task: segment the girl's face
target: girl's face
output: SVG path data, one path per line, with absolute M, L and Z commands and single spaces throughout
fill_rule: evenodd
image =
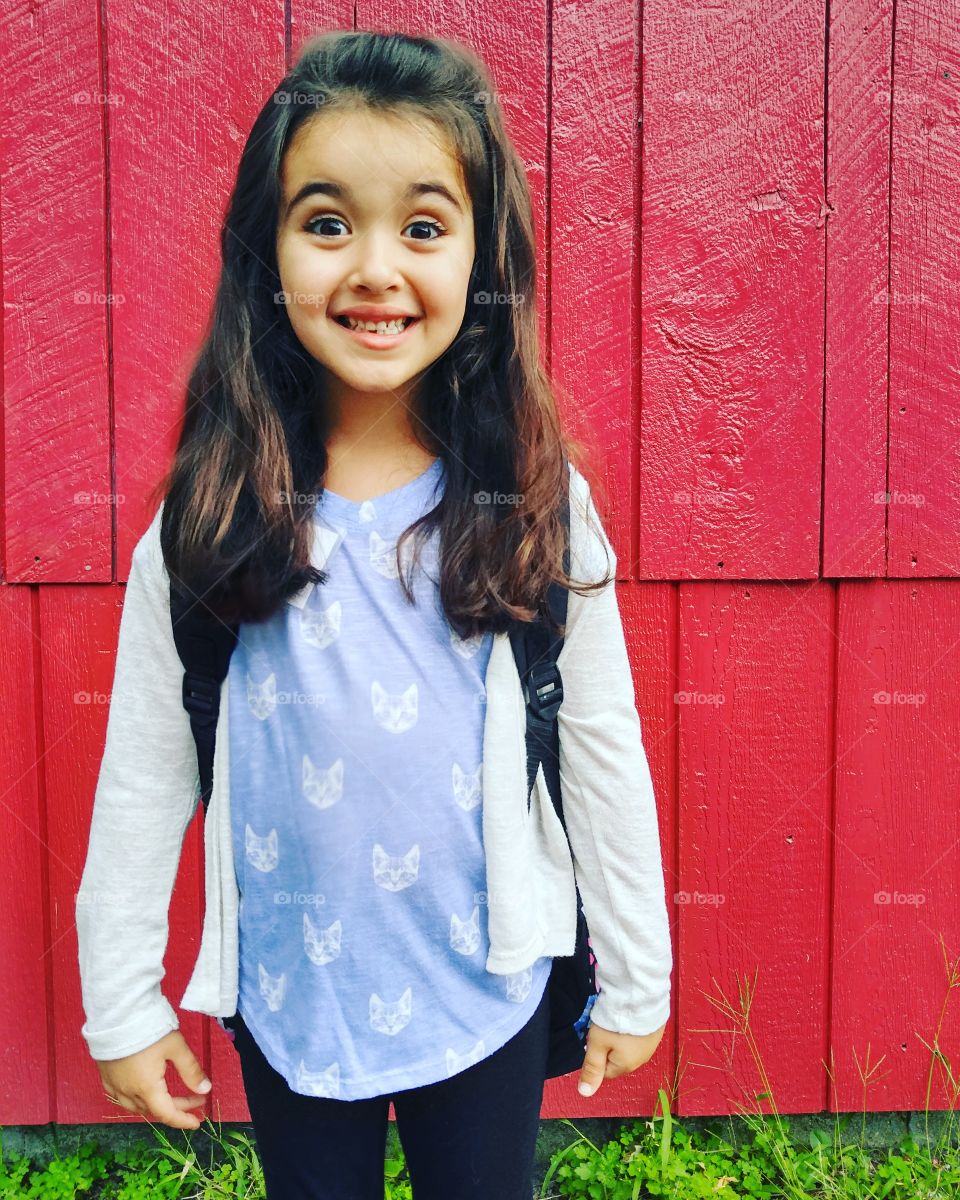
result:
M 277 253 L 280 278 L 292 327 L 306 350 L 327 369 L 327 397 L 334 413 L 349 401 L 393 403 L 411 398 L 418 378 L 453 342 L 462 324 L 475 252 L 472 206 L 457 161 L 443 148 L 433 126 L 417 127 L 409 120 L 365 110 L 319 113 L 299 129 L 283 160 L 283 191 L 277 235 Z M 348 328 L 348 316 L 376 321 L 407 317 L 402 333 L 358 332 Z

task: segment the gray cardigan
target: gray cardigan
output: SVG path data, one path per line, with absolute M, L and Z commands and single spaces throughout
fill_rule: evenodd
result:
M 524 699 L 507 633 L 495 635 L 486 678 L 487 702 L 483 735 L 482 828 L 486 862 L 489 951 L 485 967 L 495 975 L 522 971 L 542 955 L 570 955 L 575 942 L 576 886 L 580 889 L 601 989 L 590 1019 L 610 1031 L 640 1035 L 660 1029 L 669 1016 L 672 956 L 654 791 L 644 746 L 614 582 L 586 597 L 570 591 L 567 630 L 558 662 L 565 692 L 559 716 L 561 787 L 568 842 L 539 770 L 529 813 L 527 807 Z M 182 670 L 170 627 L 169 584 L 159 539 L 162 504 L 133 552 L 122 612 L 108 721 L 76 911 L 85 1039 L 93 1059 L 123 1058 L 150 1045 L 180 1024 L 161 988 L 168 933 L 168 910 L 184 837 L 199 804 L 198 768 L 189 720 L 181 701 Z M 221 1017 L 235 1013 L 238 991 L 238 891 L 232 852 L 229 786 L 228 686 L 224 681 L 217 729 L 213 789 L 204 832 L 205 906 L 200 950 L 179 1007 Z M 575 579 L 596 580 L 617 563 L 583 476 L 571 466 L 571 571 Z M 322 567 L 328 543 L 319 522 L 311 561 Z M 302 606 L 309 588 L 287 601 Z

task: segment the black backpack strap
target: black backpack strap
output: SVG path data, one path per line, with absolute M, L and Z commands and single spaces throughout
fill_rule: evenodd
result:
M 229 661 L 237 639 L 238 626 L 227 624 L 210 614 L 201 602 L 194 603 L 177 591 L 171 581 L 170 594 L 171 619 L 175 644 L 184 669 L 182 692 L 183 706 L 190 715 L 191 730 L 196 744 L 202 802 L 206 813 L 212 791 L 215 738 L 220 705 L 221 685 L 228 671 Z
M 565 638 L 556 634 L 542 618 L 532 622 L 515 621 L 509 633 L 526 704 L 527 793 L 528 810 L 537 773 L 541 764 L 555 809 L 565 830 L 560 789 L 558 713 L 563 699 L 562 680 L 556 663 Z M 551 615 L 558 624 L 565 624 L 567 612 L 568 590 L 555 582 L 550 585 L 547 600 Z M 568 487 L 562 497 L 561 514 L 567 537 L 563 559 L 565 573 L 570 571 L 569 529 L 570 523 Z

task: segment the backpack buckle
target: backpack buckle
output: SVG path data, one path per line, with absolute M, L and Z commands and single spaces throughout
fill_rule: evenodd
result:
M 556 662 L 536 663 L 530 670 L 527 683 L 524 688 L 524 696 L 527 704 L 536 716 L 541 719 L 550 721 L 557 717 L 563 698 L 562 680 Z
M 209 679 L 186 671 L 183 676 L 182 695 L 183 705 L 189 713 L 201 716 L 211 716 L 217 709 L 219 702 L 219 686 Z

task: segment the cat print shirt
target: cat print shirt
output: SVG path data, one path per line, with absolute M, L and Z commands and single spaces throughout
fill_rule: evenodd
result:
M 544 994 L 553 958 L 542 957 L 515 975 L 495 975 L 484 970 L 489 947 L 481 818 L 485 677 L 493 635 L 463 640 L 450 628 L 439 602 L 437 532 L 423 545 L 414 581 L 415 608 L 404 598 L 397 575 L 396 542 L 401 532 L 436 504 L 443 490 L 444 466 L 440 458 L 406 485 L 361 503 L 324 490 L 314 515 L 331 547 L 324 565 L 329 580 L 261 625 L 243 624 L 229 665 L 231 820 L 239 899 L 239 1011 L 269 1063 L 301 1094 L 356 1100 L 432 1083 L 460 1072 L 498 1049 L 529 1021 Z M 413 535 L 401 548 L 405 576 L 413 557 Z

